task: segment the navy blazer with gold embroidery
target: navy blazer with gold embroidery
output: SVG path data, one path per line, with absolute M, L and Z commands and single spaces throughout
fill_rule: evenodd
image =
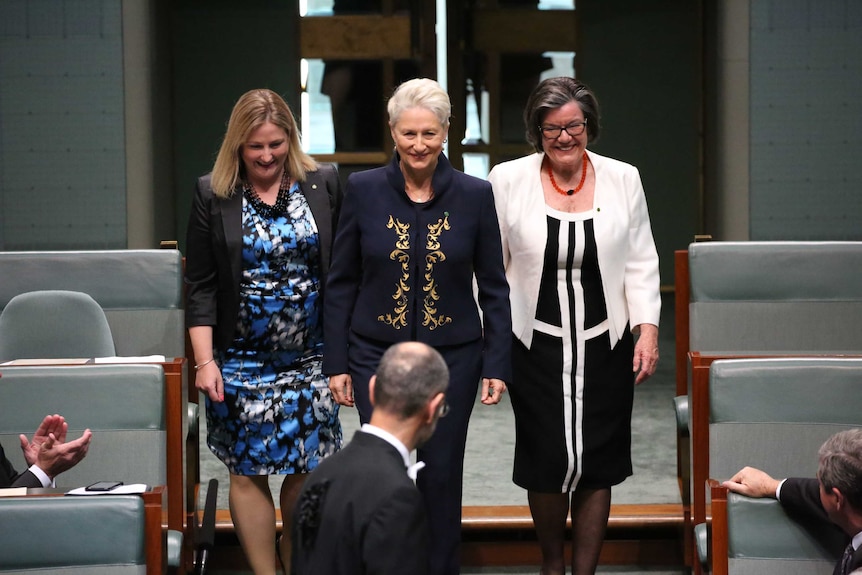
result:
M 413 203 L 407 196 L 397 153 L 388 165 L 350 175 L 336 235 L 324 309 L 324 374 L 347 373 L 348 331 L 388 343 L 412 340 L 435 346 L 456 345 L 484 338 L 482 376 L 511 381 L 510 353 L 511 343 L 511 318 L 508 287 L 503 266 L 501 241 L 491 184 L 454 169 L 442 153 L 432 179 L 433 199 L 423 204 Z M 478 301 L 482 314 L 481 320 L 472 288 L 474 272 L 478 289 Z
M 198 179 L 187 230 L 185 280 L 187 287 L 186 322 L 188 327 L 207 325 L 214 326 L 213 341 L 215 347 L 224 350 L 232 341 L 239 311 L 242 241 L 242 193 L 234 193 L 229 199 L 216 198 L 211 188 L 210 173 Z M 332 165 L 321 164 L 318 170 L 307 173 L 306 181 L 300 183 L 300 190 L 306 198 L 318 229 L 321 259 L 321 292 L 322 296 L 330 260 L 333 231 L 338 218 L 342 195 L 337 172 Z

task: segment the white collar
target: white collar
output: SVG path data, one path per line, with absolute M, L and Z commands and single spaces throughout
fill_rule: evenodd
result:
M 366 423 L 361 426 L 361 431 L 378 437 L 386 441 L 398 450 L 402 457 L 403 458 L 405 467 L 410 467 L 410 461 L 409 452 L 404 444 L 392 434 L 381 428 L 367 423 Z

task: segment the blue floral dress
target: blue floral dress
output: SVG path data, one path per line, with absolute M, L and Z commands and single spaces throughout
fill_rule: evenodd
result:
M 257 475 L 305 473 L 314 469 L 322 459 L 342 447 L 342 431 L 338 415 L 338 405 L 333 399 L 321 369 L 323 348 L 320 293 L 319 244 L 316 225 L 306 199 L 294 182 L 289 191 L 281 189 L 276 206 L 267 206 L 250 190 L 244 191 L 242 219 L 243 250 L 239 316 L 233 344 L 218 356 L 224 382 L 225 402 L 217 403 L 207 398 L 208 446 L 234 475 Z

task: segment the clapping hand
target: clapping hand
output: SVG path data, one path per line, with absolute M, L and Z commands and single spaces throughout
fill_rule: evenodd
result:
M 93 433 L 87 428 L 79 439 L 66 442 L 68 425 L 62 416 L 56 414 L 45 417 L 33 436 L 32 440 L 28 440 L 24 434 L 20 435 L 21 446 L 25 460 L 29 466 L 36 465 L 52 479 L 61 473 L 71 468 L 79 462 L 86 456 Z

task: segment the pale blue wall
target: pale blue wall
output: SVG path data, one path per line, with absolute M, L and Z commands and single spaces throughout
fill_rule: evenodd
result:
M 128 107 L 137 95 L 123 92 L 131 69 L 128 51 L 140 50 L 122 35 L 129 26 L 125 0 L 0 0 L 0 249 L 130 248 L 129 232 L 138 217 L 155 221 L 155 239 L 182 239 L 192 182 L 211 165 L 233 100 L 246 89 L 267 85 L 289 97 L 297 84 L 295 3 L 282 0 L 138 0 L 159 11 L 153 19 L 160 31 L 149 35 L 151 46 L 167 55 L 137 68 L 153 75 L 154 89 L 166 88 L 168 108 L 149 119 Z M 746 131 L 750 145 L 748 188 L 715 189 L 716 196 L 750 198 L 748 213 L 723 216 L 750 219 L 750 239 L 862 239 L 862 190 L 857 158 L 862 157 L 862 105 L 862 3 L 857 0 L 749 0 L 746 9 L 751 21 L 740 24 L 750 31 L 750 92 L 742 102 L 751 123 L 731 116 L 719 129 Z M 602 31 L 617 32 L 614 44 L 583 52 L 584 71 L 606 104 L 608 130 L 600 145 L 642 168 L 663 255 L 687 244 L 691 232 L 712 232 L 698 227 L 698 167 L 690 165 L 696 154 L 697 117 L 690 104 L 659 111 L 643 94 L 672 97 L 698 88 L 688 79 L 667 71 L 696 56 L 696 46 L 675 45 L 680 35 L 667 36 L 668 12 L 661 6 L 682 6 L 670 1 L 650 4 L 634 3 L 636 10 L 610 10 L 605 0 L 584 1 L 583 37 L 595 40 Z M 142 179 L 126 180 L 131 166 L 162 171 L 143 210 L 134 209 L 139 193 L 127 199 L 127 192 Z M 131 118 L 153 131 L 139 137 L 157 140 L 152 158 L 135 158 L 129 147 L 140 135 L 125 132 Z M 631 54 L 660 54 L 634 72 L 624 67 Z M 672 138 L 678 147 L 654 145 L 663 130 L 685 136 Z M 656 126 L 626 131 L 648 117 Z M 666 54 L 674 49 L 685 53 L 675 62 Z M 257 36 L 248 32 L 263 25 L 267 33 Z M 736 151 L 722 148 L 718 154 L 733 155 Z M 653 13 L 646 19 L 641 11 L 651 7 Z M 721 26 L 740 26 L 739 21 L 728 21 Z M 707 184 L 714 175 L 706 168 Z M 706 62 L 718 57 L 707 52 Z
M 124 120 L 123 50 L 121 0 L 80 0 L 63 2 L 54 0 L 0 0 L 0 249 L 126 248 L 126 160 Z
M 752 240 L 862 240 L 862 98 L 862 3 L 858 0 L 752 0 L 750 14 L 750 235 Z

